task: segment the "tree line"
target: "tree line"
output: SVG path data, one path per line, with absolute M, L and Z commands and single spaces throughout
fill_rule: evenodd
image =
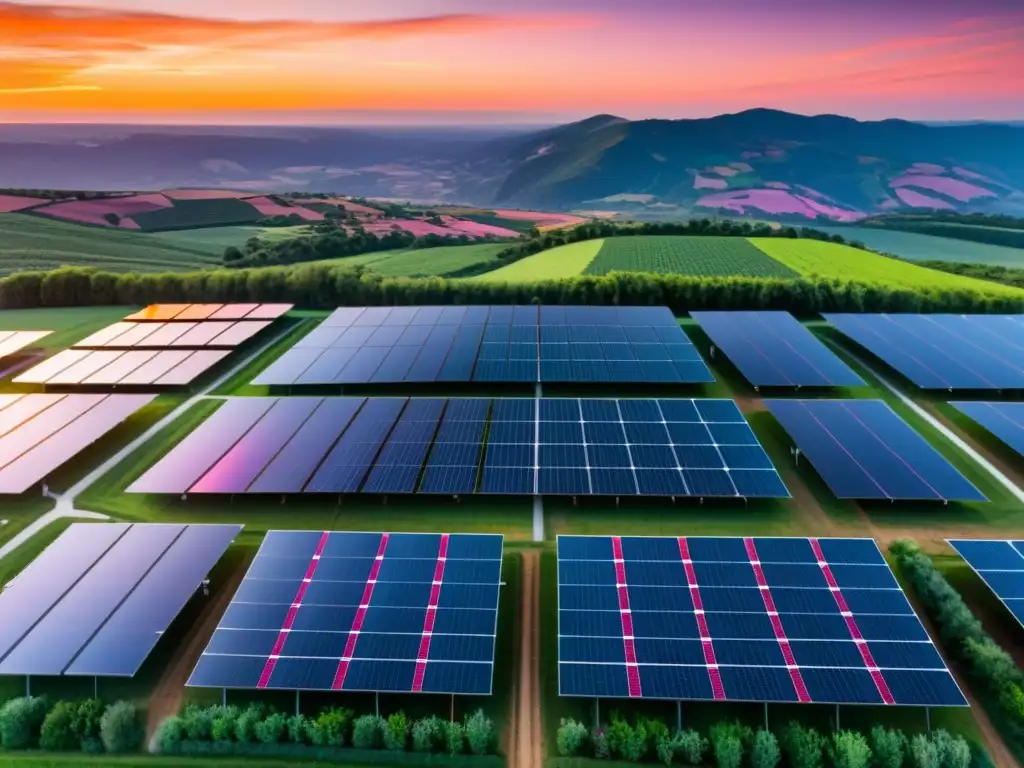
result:
M 1024 298 L 995 295 L 974 289 L 947 290 L 928 286 L 906 289 L 867 283 L 835 280 L 732 277 L 700 277 L 668 274 L 618 273 L 514 284 L 432 278 L 395 278 L 378 276 L 359 265 L 329 264 L 158 274 L 121 274 L 100 271 L 94 268 L 66 267 L 46 272 L 15 273 L 0 279 L 0 308 L 15 308 L 221 302 L 287 302 L 309 308 L 329 309 L 346 305 L 366 306 L 484 304 L 666 305 L 678 314 L 691 310 L 778 309 L 805 316 L 826 312 L 911 312 L 1010 313 L 1024 311 Z
M 980 279 L 1024 289 L 1024 267 L 1009 267 L 998 265 L 976 263 L 950 262 L 931 260 L 912 262 L 922 267 L 968 277 Z

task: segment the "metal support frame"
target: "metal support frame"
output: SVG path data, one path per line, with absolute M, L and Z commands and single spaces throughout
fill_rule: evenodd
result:
M 835 727 L 836 731 L 841 730 L 840 719 L 840 706 L 837 702 L 835 713 Z
M 222 692 L 222 706 L 225 707 L 227 706 L 227 689 L 223 687 Z
M 767 701 L 764 704 L 764 727 L 766 731 L 769 730 L 768 704 Z
M 26 697 L 30 697 L 31 695 L 31 691 L 30 676 L 26 675 Z
M 682 731 L 682 702 L 677 700 L 676 705 L 676 723 L 677 731 Z
M 375 692 L 375 714 L 378 718 L 380 715 L 379 692 Z
M 598 730 L 601 728 L 600 713 L 600 707 L 599 698 L 595 698 L 595 708 L 594 712 L 595 720 L 594 730 Z
M 931 719 L 930 715 L 931 709 L 930 707 L 925 707 L 926 725 L 927 731 L 930 733 L 932 729 L 931 726 Z
M 295 714 L 297 718 L 301 714 L 300 695 L 300 691 L 296 689 L 295 696 Z

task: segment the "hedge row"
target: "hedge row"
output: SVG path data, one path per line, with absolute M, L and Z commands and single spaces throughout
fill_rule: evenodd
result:
M 1024 672 L 1016 664 L 1012 657 L 989 636 L 958 593 L 913 541 L 896 541 L 890 548 L 902 572 L 910 582 L 936 627 L 944 645 L 955 657 L 968 675 L 997 706 L 1002 716 L 997 722 L 1016 745 L 1019 753 L 1024 745 Z
M 700 278 L 691 276 L 624 273 L 517 284 L 425 278 L 384 278 L 355 265 L 308 264 L 300 266 L 161 274 L 116 274 L 85 268 L 66 267 L 48 272 L 17 273 L 0 279 L 0 308 L 18 308 L 192 302 L 290 302 L 306 308 L 327 309 L 345 305 L 513 304 L 668 305 L 675 313 L 706 309 L 784 309 L 804 316 L 825 312 L 907 312 L 998 313 L 1024 311 L 1024 299 L 969 290 L 948 291 L 925 286 L 909 290 L 855 282 L 750 278 Z
M 608 728 L 590 732 L 585 725 L 570 719 L 563 720 L 557 734 L 557 752 L 562 757 L 591 756 L 598 759 L 617 759 L 629 762 L 658 762 L 667 766 L 677 765 L 700 766 L 712 763 L 719 768 L 777 768 L 784 756 L 789 768 L 904 768 L 970 768 L 973 752 L 967 742 L 942 730 L 908 739 L 902 732 L 875 726 L 867 737 L 856 731 L 840 731 L 827 736 L 793 721 L 777 734 L 765 729 L 754 730 L 739 723 L 720 723 L 711 728 L 707 738 L 694 730 L 670 731 L 664 721 L 639 717 L 632 725 L 614 712 Z
M 194 754 L 312 756 L 318 751 L 332 752 L 344 748 L 366 751 L 383 750 L 399 753 L 409 751 L 426 754 L 463 755 L 467 753 L 478 756 L 494 755 L 497 747 L 497 735 L 493 721 L 478 711 L 461 722 L 444 720 L 436 716 L 411 721 L 401 710 L 385 718 L 373 715 L 355 717 L 351 709 L 328 707 L 313 719 L 300 715 L 289 716 L 256 704 L 243 709 L 236 706 L 199 707 L 191 704 L 179 715 L 164 721 L 158 734 L 158 748 L 165 754 Z
M 139 716 L 133 704 L 126 702 L 118 702 L 106 707 L 99 700 L 71 701 L 58 701 L 51 706 L 44 697 L 21 697 L 6 702 L 0 709 L 0 747 L 4 750 L 22 750 L 39 748 L 48 751 L 82 751 L 90 753 L 124 753 L 136 751 L 142 743 L 143 732 Z

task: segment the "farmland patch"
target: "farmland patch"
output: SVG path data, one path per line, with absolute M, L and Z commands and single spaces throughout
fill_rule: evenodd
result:
M 791 278 L 798 276 L 796 272 L 772 258 L 745 239 L 733 237 L 649 236 L 607 238 L 597 255 L 583 274 L 604 275 L 614 271 L 623 271 L 689 275 L 702 277 L 733 276 Z
M 598 254 L 605 241 L 600 239 L 580 242 L 562 246 L 535 254 L 495 270 L 479 276 L 473 279 L 489 282 L 527 282 L 574 277 L 583 273 Z

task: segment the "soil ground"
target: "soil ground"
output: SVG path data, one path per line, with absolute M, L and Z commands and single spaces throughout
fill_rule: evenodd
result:
M 539 627 L 540 553 L 533 548 L 523 552 L 522 584 L 519 628 L 520 632 L 518 677 L 514 690 L 513 722 L 509 760 L 509 768 L 535 768 L 543 764 L 543 730 L 540 699 L 540 652 Z

